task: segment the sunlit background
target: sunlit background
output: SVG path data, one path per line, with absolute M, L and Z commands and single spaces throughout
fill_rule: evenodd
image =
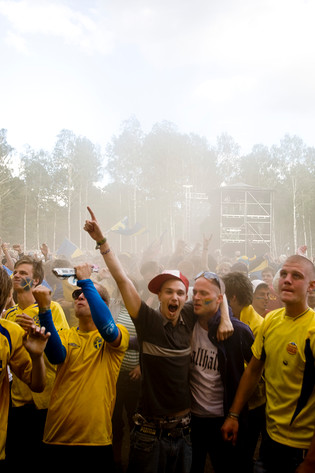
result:
M 20 148 L 25 144 L 35 147 L 51 148 L 59 131 L 65 127 L 103 146 L 119 128 L 121 122 L 134 114 L 145 130 L 149 131 L 153 124 L 162 120 L 173 122 L 182 132 L 193 132 L 204 136 L 212 143 L 220 133 L 228 132 L 246 152 L 255 144 L 262 143 L 268 146 L 278 143 L 285 133 L 298 135 L 309 145 L 314 145 L 315 68 L 313 19 L 315 14 L 315 1 L 291 0 L 185 0 L 57 1 L 37 0 L 11 1 L 0 1 L 1 94 L 0 125 L 8 130 L 8 140 L 13 147 Z
M 295 251 L 299 245 L 307 245 L 313 255 L 315 155 L 315 82 L 314 27 L 315 1 L 311 0 L 193 0 L 136 0 L 98 1 L 0 0 L 0 36 L 1 72 L 0 128 L 2 132 L 2 158 L 5 171 L 1 196 L 0 237 L 23 241 L 28 247 L 37 247 L 43 240 L 56 250 L 65 237 L 81 247 L 91 246 L 82 230 L 88 203 L 96 209 L 104 227 L 109 230 L 127 217 L 129 226 L 139 225 L 145 229 L 140 238 L 122 237 L 116 242 L 120 250 L 137 251 L 157 239 L 163 241 L 168 252 L 174 250 L 179 238 L 191 245 L 201 241 L 204 233 L 213 234 L 213 249 L 227 250 L 222 234 L 245 235 L 240 251 L 252 253 L 270 252 L 274 255 Z M 246 185 L 268 189 L 267 200 L 268 230 L 262 224 L 248 230 L 247 222 L 240 220 L 238 225 L 224 224 L 221 189 L 225 185 L 241 185 L 241 194 L 229 194 L 223 199 L 247 199 Z M 258 249 L 253 242 L 262 238 L 262 234 L 268 235 Z M 234 213 L 241 212 L 246 221 L 248 213 L 239 208 Z M 13 176 L 7 169 L 10 160 Z

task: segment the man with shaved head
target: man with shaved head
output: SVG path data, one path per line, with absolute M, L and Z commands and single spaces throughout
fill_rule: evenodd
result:
M 267 432 L 262 441 L 260 452 L 260 462 L 265 473 L 313 473 L 315 468 L 315 311 L 308 306 L 308 296 L 315 288 L 315 269 L 313 263 L 304 256 L 292 255 L 284 263 L 279 274 L 279 293 L 284 307 L 270 312 L 265 317 L 252 348 L 253 356 L 243 375 L 235 397 L 230 409 L 231 414 L 226 420 L 222 430 L 225 440 L 236 441 L 238 432 L 238 416 L 257 384 L 263 371 L 266 384 L 266 426 Z

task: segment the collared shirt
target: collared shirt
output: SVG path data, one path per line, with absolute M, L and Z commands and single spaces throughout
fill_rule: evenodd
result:
M 140 348 L 140 358 L 142 377 L 142 385 L 139 406 L 139 411 L 145 416 L 166 416 L 190 408 L 189 370 L 191 351 L 191 336 L 195 320 L 192 305 L 185 304 L 177 323 L 174 327 L 159 311 L 151 308 L 142 302 L 138 317 L 134 320 Z

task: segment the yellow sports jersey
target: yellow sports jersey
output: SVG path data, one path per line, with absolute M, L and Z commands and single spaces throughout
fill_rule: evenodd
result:
M 26 383 L 30 383 L 31 379 L 32 362 L 29 354 L 24 347 L 23 342 L 24 330 L 17 324 L 0 318 L 0 460 L 5 459 L 5 448 L 7 432 L 8 415 L 10 396 L 10 389 L 8 371 L 8 365 L 12 372 Z
M 252 349 L 254 356 L 258 359 L 265 360 L 265 376 L 267 403 L 266 412 L 267 432 L 274 441 L 296 448 L 308 449 L 315 430 L 315 392 L 314 388 L 315 380 L 315 311 L 309 309 L 295 318 L 290 317 L 286 315 L 285 308 L 281 308 L 267 314 L 253 345 Z
M 70 445 L 109 445 L 112 441 L 112 428 L 111 419 L 114 407 L 116 395 L 116 383 L 123 358 L 129 342 L 129 333 L 124 326 L 117 324 L 120 329 L 122 335 L 121 344 L 117 348 L 104 341 L 97 329 L 86 333 L 74 327 L 59 334 L 63 345 L 66 349 L 67 353 L 65 361 L 59 365 L 46 420 L 44 435 L 44 442 L 49 444 Z
M 13 378 L 11 393 L 12 399 L 12 404 L 15 408 L 30 403 L 34 403 L 38 409 L 46 409 L 48 408 L 50 396 L 56 373 L 56 366 L 50 364 L 45 355 L 44 357 L 46 369 L 46 385 L 44 391 L 41 393 L 35 393 L 30 390 L 28 386 L 15 376 Z M 24 313 L 33 318 L 36 325 L 40 326 L 38 311 L 38 304 L 35 303 L 23 310 L 17 304 L 6 311 L 3 317 L 8 320 L 15 321 L 17 315 Z M 59 303 L 52 301 L 51 306 L 52 317 L 57 331 L 64 329 L 69 328 L 64 312 Z
M 256 337 L 260 327 L 263 321 L 263 317 L 260 316 L 254 309 L 252 305 L 249 305 L 244 307 L 241 311 L 240 316 L 240 320 L 244 323 L 249 326 L 253 333 L 254 337 Z

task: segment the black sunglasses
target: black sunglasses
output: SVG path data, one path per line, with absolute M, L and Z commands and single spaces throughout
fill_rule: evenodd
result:
M 74 290 L 72 294 L 72 296 L 73 300 L 77 300 L 83 292 L 83 290 L 81 289 L 76 289 L 78 290 Z
M 73 291 L 72 296 L 73 300 L 78 300 L 78 299 L 82 293 L 84 296 L 82 289 L 78 289 Z M 98 290 L 98 292 L 100 295 L 103 301 L 108 305 L 108 301 L 103 297 L 102 296 L 99 292 Z

